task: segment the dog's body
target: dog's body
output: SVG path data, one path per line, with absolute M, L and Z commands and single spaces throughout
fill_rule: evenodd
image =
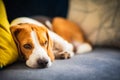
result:
M 25 57 L 27 66 L 34 68 L 40 67 L 41 68 L 47 67 L 51 66 L 51 65 L 54 60 L 54 58 L 61 59 L 66 59 L 71 58 L 74 54 L 74 46 L 72 44 L 65 40 L 61 37 L 55 33 L 47 29 L 43 24 L 36 21 L 32 19 L 28 18 L 19 18 L 15 20 L 11 23 L 11 25 L 13 27 L 10 28 L 15 41 L 17 45 L 20 52 Z M 77 53 L 81 53 L 81 49 L 83 50 L 82 53 L 85 52 L 90 51 L 92 49 L 90 45 L 86 43 L 82 46 L 80 46 L 81 42 L 79 45 L 75 44 L 80 42 L 78 41 L 77 41 L 73 44 L 77 46 Z M 20 23 L 22 24 L 19 24 Z

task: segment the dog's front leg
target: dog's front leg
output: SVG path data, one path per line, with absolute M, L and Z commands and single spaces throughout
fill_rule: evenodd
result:
M 53 45 L 53 50 L 55 57 L 55 58 L 60 59 L 66 59 L 71 58 L 74 54 L 73 49 L 73 45 L 69 43 L 61 37 L 55 33 L 51 31 L 49 31 L 50 36 L 52 39 L 54 44 Z

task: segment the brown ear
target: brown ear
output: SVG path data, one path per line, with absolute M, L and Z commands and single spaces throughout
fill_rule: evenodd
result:
M 11 26 L 10 29 L 11 32 L 14 40 L 18 49 L 19 54 L 21 55 L 21 51 L 19 46 L 19 42 L 17 38 L 18 35 L 22 29 L 22 28 L 19 27 L 19 25 L 14 25 L 16 26 Z
M 21 30 L 22 29 L 18 27 L 20 26 L 15 25 L 17 26 L 12 26 L 11 25 L 10 30 L 14 39 L 16 43 L 18 43 L 17 36 Z
M 52 50 L 53 46 L 53 42 L 50 37 L 48 31 L 46 32 L 48 39 L 48 48 L 47 46 L 48 50 L 48 54 L 51 59 L 51 61 L 54 61 L 55 58 Z

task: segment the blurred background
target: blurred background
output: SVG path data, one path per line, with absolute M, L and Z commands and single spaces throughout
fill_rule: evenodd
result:
M 59 16 L 66 17 L 67 12 L 68 8 L 68 0 L 4 0 L 4 1 L 6 8 L 8 16 L 9 21 L 13 20 L 14 18 L 24 16 L 31 17 L 29 16 L 40 15 L 47 16 L 52 18 L 56 16 Z

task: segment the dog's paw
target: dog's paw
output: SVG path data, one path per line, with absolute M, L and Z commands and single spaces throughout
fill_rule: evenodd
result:
M 61 51 L 63 52 L 59 52 L 56 56 L 56 59 L 67 59 L 71 58 L 74 54 L 73 52 Z
M 71 58 L 70 54 L 67 52 L 62 52 L 59 57 L 61 59 L 67 59 Z
M 73 55 L 74 57 L 74 52 L 72 51 L 59 51 L 61 52 L 54 53 L 56 59 L 68 59 L 72 57 Z

